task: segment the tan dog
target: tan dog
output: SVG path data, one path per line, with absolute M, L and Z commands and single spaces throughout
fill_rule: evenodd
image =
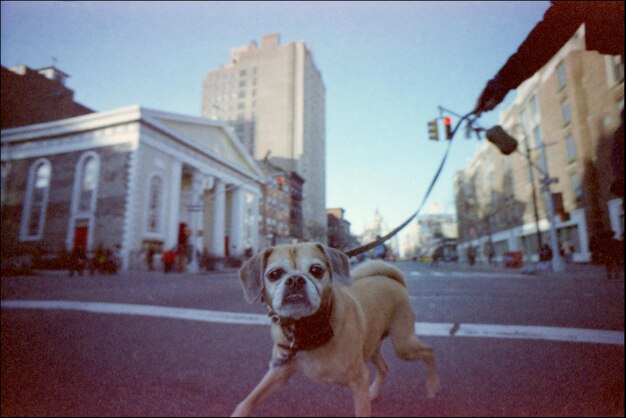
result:
M 415 317 L 411 307 L 405 281 L 399 269 L 381 261 L 368 262 L 356 268 L 353 274 L 354 283 L 350 287 L 340 286 L 338 282 L 349 282 L 349 261 L 345 254 L 320 244 L 306 243 L 269 248 L 262 251 L 242 266 L 240 276 L 246 299 L 251 303 L 260 298 L 268 307 L 273 321 L 271 332 L 274 343 L 270 369 L 256 387 L 235 409 L 233 416 L 247 416 L 258 403 L 284 384 L 297 370 L 319 382 L 346 385 L 352 389 L 356 416 L 368 416 L 371 412 L 371 400 L 377 398 L 387 367 L 380 350 L 381 342 L 386 336 L 390 336 L 397 355 L 404 360 L 424 360 L 428 366 L 427 390 L 430 397 L 434 396 L 441 388 L 432 348 L 422 344 L 414 333 Z M 376 375 L 368 391 L 369 373 L 366 364 L 369 360 L 375 365 Z

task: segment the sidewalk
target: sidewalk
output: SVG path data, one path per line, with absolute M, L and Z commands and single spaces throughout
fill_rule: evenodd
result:
M 602 266 L 582 263 L 566 264 L 565 271 L 556 273 L 551 270 L 543 271 L 537 269 L 537 263 L 524 264 L 523 268 L 506 268 L 500 265 L 491 265 L 484 263 L 478 263 L 471 266 L 466 263 L 439 263 L 435 268 L 449 270 L 457 270 L 481 272 L 497 272 L 525 274 L 529 276 L 567 278 L 605 280 L 605 268 Z M 621 278 L 623 281 L 624 273 Z

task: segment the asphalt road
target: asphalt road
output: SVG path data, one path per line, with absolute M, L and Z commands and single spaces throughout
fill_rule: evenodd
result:
M 2 346 L 1 416 L 228 416 L 266 372 L 271 349 L 268 326 L 242 322 L 209 322 L 196 315 L 210 309 L 217 318 L 224 312 L 266 314 L 262 304 L 246 305 L 235 272 L 199 275 L 146 273 L 71 278 L 61 275 L 2 278 L 1 342 Z M 420 339 L 434 347 L 444 389 L 435 400 L 425 397 L 426 365 L 398 361 L 389 342 L 385 342 L 382 350 L 390 368 L 379 399 L 372 406 L 374 416 L 624 416 L 624 282 L 608 282 L 597 276 L 527 276 L 505 270 L 482 271 L 454 265 L 435 268 L 413 263 L 398 264 L 406 274 L 413 306 L 426 334 Z M 346 388 L 315 383 L 297 375 L 253 412 L 259 416 L 334 416 L 353 415 L 352 393 Z M 516 331 L 503 336 L 488 333 L 472 335 L 461 331 L 474 324 L 491 331 L 493 325 L 534 326 L 544 329 L 586 329 L 618 332 L 622 343 L 593 343 L 568 340 L 539 339 Z M 97 310 L 112 303 L 187 309 L 188 319 L 143 314 L 103 313 Z M 12 301 L 61 301 L 90 302 L 79 310 L 8 307 Z M 453 326 L 441 333 L 427 331 L 431 325 Z

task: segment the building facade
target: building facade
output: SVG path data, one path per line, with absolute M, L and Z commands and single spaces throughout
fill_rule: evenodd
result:
M 27 254 L 36 255 L 58 253 L 79 247 L 89 251 L 99 246 L 117 250 L 124 268 L 145 268 L 145 249 L 155 245 L 160 252 L 185 246 L 190 271 L 197 267 L 197 254 L 207 253 L 215 256 L 242 255 L 247 250 L 258 251 L 259 201 L 265 179 L 260 169 L 235 136 L 230 127 L 221 122 L 151 110 L 135 106 L 50 122 L 2 130 L 2 257 Z
M 291 243 L 303 240 L 304 236 L 302 209 L 302 192 L 304 179 L 294 172 L 288 172 L 266 160 L 262 160 L 257 162 L 268 179 L 264 187 L 263 199 L 261 203 L 261 218 L 260 230 L 262 247 Z
M 303 199 L 304 232 L 306 239 L 326 240 L 325 169 L 325 86 L 311 54 L 304 42 L 300 41 L 281 45 L 278 33 L 262 37 L 260 47 L 255 42 L 231 50 L 230 63 L 208 73 L 204 81 L 201 113 L 204 117 L 229 121 L 244 145 L 257 160 L 268 158 L 285 171 L 298 173 L 304 180 Z
M 518 87 L 513 103 L 500 112 L 500 125 L 518 141 L 518 152 L 504 157 L 492 144 L 484 143 L 465 170 L 455 175 L 455 188 L 460 238 L 466 251 L 470 246 L 481 249 L 477 254 L 482 255 L 492 246 L 500 259 L 505 251 L 522 251 L 529 260 L 537 260 L 538 242 L 547 243 L 549 239 L 548 199 L 553 199 L 558 212 L 554 219 L 560 243 L 568 242 L 574 245 L 573 262 L 590 262 L 592 241 L 605 230 L 612 230 L 617 238 L 623 238 L 624 223 L 622 199 L 612 195 L 609 190 L 613 175 L 610 162 L 612 149 L 611 136 L 620 125 L 624 99 L 624 77 L 623 62 L 619 56 L 607 56 L 585 49 L 585 28 L 583 24 L 576 33 L 544 67 Z M 550 185 L 553 196 L 546 192 L 541 181 L 547 173 L 558 181 Z
M 47 67 L 35 70 L 23 65 L 9 68 L 1 67 L 1 129 L 40 123 L 93 113 L 92 110 L 74 101 L 74 92 L 66 86 L 65 81 L 70 76 L 54 67 Z
M 328 224 L 328 244 L 330 247 L 345 251 L 349 249 L 354 243 L 350 231 L 351 223 L 344 218 L 345 210 L 342 208 L 332 208 L 327 210 Z

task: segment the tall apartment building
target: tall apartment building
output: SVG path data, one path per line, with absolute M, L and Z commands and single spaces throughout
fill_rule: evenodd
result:
M 492 245 L 498 258 L 506 251 L 523 251 L 529 259 L 536 260 L 538 235 L 545 244 L 549 239 L 549 227 L 547 205 L 548 194 L 542 191 L 541 172 L 529 164 L 525 155 L 529 148 L 532 165 L 543 169 L 547 163 L 548 174 L 559 182 L 551 185 L 551 192 L 562 202 L 563 210 L 554 220 L 560 242 L 569 241 L 575 246 L 574 262 L 591 262 L 592 241 L 604 230 L 612 230 L 617 237 L 623 237 L 624 219 L 622 199 L 611 194 L 609 189 L 614 176 L 610 164 L 612 146 L 611 135 L 620 125 L 624 102 L 624 66 L 620 56 L 609 56 L 585 49 L 585 28 L 583 24 L 575 34 L 545 66 L 518 87 L 513 103 L 500 112 L 500 125 L 518 140 L 520 153 L 504 156 L 490 143 L 483 144 L 465 170 L 456 174 L 455 183 L 461 254 L 471 246 L 479 249 L 478 256 L 484 256 Z M 545 144 L 546 160 L 542 159 L 540 147 Z M 536 193 L 537 222 L 532 193 Z
M 311 53 L 303 41 L 281 44 L 278 33 L 263 36 L 260 47 L 255 42 L 231 49 L 230 63 L 208 73 L 204 81 L 201 113 L 204 117 L 229 121 L 237 135 L 257 161 L 269 156 L 271 162 L 286 171 L 298 173 L 304 180 L 303 193 L 304 239 L 316 239 L 326 242 L 325 173 L 325 87 L 319 71 L 316 67 Z

